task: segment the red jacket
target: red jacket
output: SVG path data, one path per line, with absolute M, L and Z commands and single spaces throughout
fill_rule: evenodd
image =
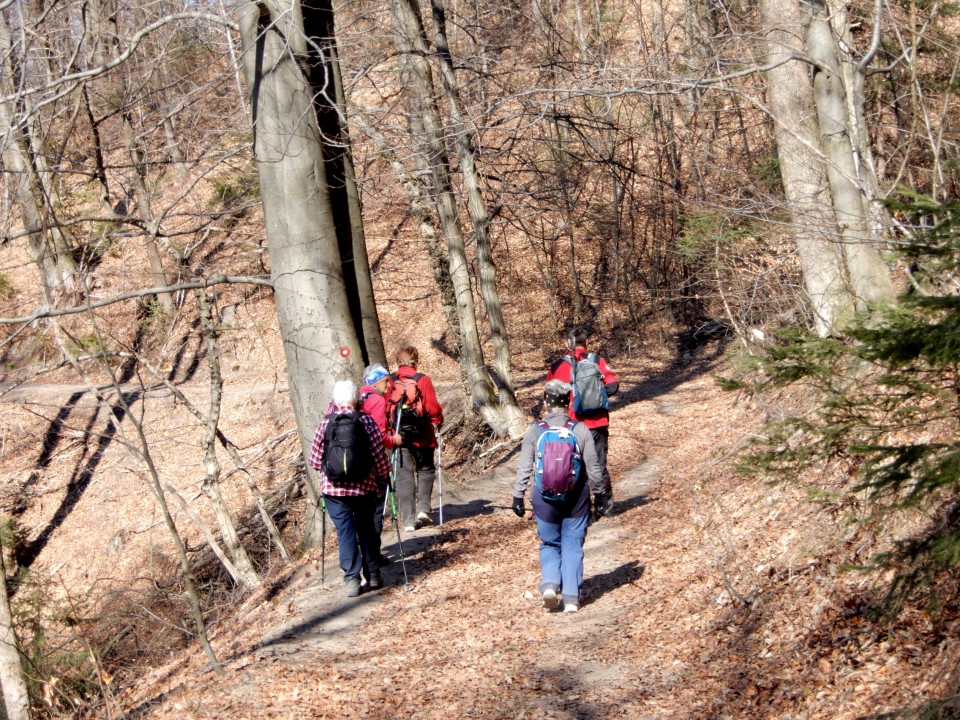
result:
M 431 380 L 427 375 L 420 373 L 420 377 L 416 383 L 421 395 L 424 409 L 430 419 L 429 435 L 412 441 L 411 444 L 417 447 L 437 448 L 436 431 L 443 425 L 443 410 L 437 398 L 434 386 Z M 398 376 L 412 377 L 418 374 L 417 370 L 409 366 L 402 366 L 391 376 L 395 381 Z M 387 417 L 393 409 L 387 402 Z
M 584 347 L 578 346 L 573 352 L 569 352 L 553 363 L 546 377 L 546 381 L 559 380 L 567 383 L 571 383 L 573 366 L 566 358 L 572 355 L 577 361 L 589 353 Z M 590 429 L 609 426 L 609 411 L 605 410 L 592 413 L 588 416 L 577 416 L 572 409 L 572 394 L 571 397 L 571 407 L 568 412 L 569 417 L 582 421 Z M 608 395 L 614 395 L 620 387 L 618 379 L 603 357 L 599 357 L 598 365 L 603 378 Z
M 361 388 L 359 393 L 360 401 L 358 408 L 361 412 L 370 415 L 380 430 L 383 437 L 383 443 L 386 450 L 391 451 L 396 445 L 394 430 L 388 427 L 386 400 L 372 385 L 366 385 Z

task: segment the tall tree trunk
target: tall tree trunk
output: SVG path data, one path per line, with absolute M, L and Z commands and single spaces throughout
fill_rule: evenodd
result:
M 440 64 L 440 74 L 447 98 L 453 134 L 455 138 L 461 173 L 475 241 L 478 283 L 486 311 L 494 350 L 494 367 L 499 380 L 499 395 L 500 407 L 507 421 L 510 437 L 520 437 L 526 430 L 528 423 L 517 402 L 513 377 L 507 329 L 498 292 L 496 271 L 488 231 L 490 220 L 476 164 L 476 138 L 461 109 L 461 99 L 446 33 L 445 9 L 442 0 L 431 0 L 435 29 L 435 43 Z
M 28 689 L 24 676 L 18 642 L 14 629 L 6 579 L 5 554 L 2 538 L 3 531 L 0 529 L 0 681 L 8 720 L 30 720 L 31 715 Z
M 807 5 L 811 11 L 806 37 L 808 55 L 815 64 L 813 72 L 813 90 L 819 126 L 820 144 L 826 159 L 826 169 L 835 214 L 858 310 L 865 310 L 869 303 L 893 300 L 894 293 L 888 269 L 879 252 L 875 239 L 871 237 L 868 215 L 865 204 L 866 196 L 858 180 L 859 174 L 854 158 L 846 94 L 840 70 L 837 44 L 822 0 L 814 0 Z
M 19 211 L 33 259 L 38 266 L 46 302 L 52 303 L 54 293 L 64 288 L 71 291 L 76 266 L 73 256 L 61 231 L 52 220 L 49 211 L 49 188 L 43 186 L 46 166 L 43 153 L 37 151 L 37 143 L 41 141 L 36 117 L 28 106 L 9 100 L 0 100 L 0 143 L 5 171 L 13 178 L 13 197 Z M 0 13 L 0 95 L 8 98 L 17 96 L 17 81 L 21 73 L 14 61 L 13 39 L 5 15 Z
M 324 156 L 327 182 L 343 267 L 343 274 L 355 326 L 360 330 L 361 352 L 365 363 L 375 362 L 385 364 L 387 360 L 376 307 L 363 228 L 359 191 L 356 183 L 348 129 L 344 117 L 346 102 L 336 46 L 333 8 L 330 0 L 303 0 L 302 5 L 304 27 L 309 43 L 307 50 L 310 56 L 310 77 L 315 93 L 314 106 L 321 136 L 328 139 L 325 145 Z
M 465 244 L 459 223 L 456 203 L 450 179 L 449 161 L 444 141 L 444 130 L 436 103 L 432 71 L 428 61 L 429 49 L 425 41 L 422 19 L 415 0 L 391 0 L 391 7 L 402 78 L 412 91 L 411 115 L 417 117 L 423 129 L 416 155 L 434 184 L 432 190 L 440 225 L 446 241 L 447 255 L 463 340 L 463 349 L 460 360 L 472 401 L 486 424 L 499 436 L 510 433 L 509 421 L 500 410 L 493 384 L 484 362 L 477 323 Z
M 290 12 L 285 3 L 264 0 L 246 3 L 240 8 L 239 20 L 245 72 L 253 116 L 255 158 L 259 174 L 277 312 L 284 345 L 292 404 L 305 457 L 309 455 L 313 433 L 326 407 L 334 380 L 349 377 L 359 380 L 363 365 L 360 338 L 363 329 L 354 325 L 327 178 L 324 140 L 319 130 L 311 74 L 311 60 L 301 15 Z M 319 543 L 320 536 L 319 492 L 314 474 L 307 469 L 307 544 Z
M 832 229 L 836 226 L 823 166 L 813 160 L 813 154 L 819 146 L 819 135 L 807 66 L 787 59 L 799 51 L 797 39 L 803 37 L 806 19 L 796 0 L 761 0 L 760 6 L 767 45 L 767 63 L 783 62 L 767 72 L 767 90 L 785 195 L 790 215 L 805 287 L 814 317 L 814 326 L 818 335 L 826 336 L 841 329 L 853 314 L 853 299 L 846 281 L 846 271 L 842 249 L 833 237 Z

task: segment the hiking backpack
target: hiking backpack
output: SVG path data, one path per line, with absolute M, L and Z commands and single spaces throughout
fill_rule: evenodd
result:
M 328 421 L 324 437 L 323 473 L 333 484 L 358 484 L 367 479 L 372 468 L 372 450 L 368 433 L 357 411 L 327 415 Z
M 604 378 L 599 365 L 600 359 L 598 353 L 590 353 L 577 360 L 569 355 L 564 356 L 571 365 L 571 383 L 573 390 L 573 410 L 575 414 L 580 415 L 588 414 L 608 409 L 610 404 L 604 382 Z
M 563 426 L 553 427 L 542 421 L 538 423 L 540 433 L 537 441 L 534 477 L 535 486 L 544 500 L 553 503 L 562 503 L 568 499 L 568 494 L 576 485 L 579 478 L 582 459 L 573 429 L 577 422 L 569 418 Z
M 387 398 L 388 411 L 387 416 L 391 429 L 398 429 L 403 436 L 405 443 L 425 436 L 429 425 L 430 419 L 424 407 L 423 397 L 417 382 L 423 377 L 423 373 L 417 373 L 411 376 L 394 373 L 390 376 L 394 382 Z

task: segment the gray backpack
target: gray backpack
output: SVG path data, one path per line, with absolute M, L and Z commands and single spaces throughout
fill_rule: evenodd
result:
M 604 382 L 604 377 L 600 370 L 599 363 L 600 359 L 597 353 L 590 353 L 585 355 L 578 361 L 568 355 L 564 358 L 571 363 L 571 384 L 573 388 L 573 410 L 576 415 L 585 415 L 609 409 L 609 401 Z

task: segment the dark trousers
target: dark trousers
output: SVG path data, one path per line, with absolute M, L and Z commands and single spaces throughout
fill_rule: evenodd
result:
M 596 428 L 592 428 L 591 431 L 598 459 L 601 467 L 604 484 L 607 489 L 611 488 L 611 480 L 607 465 L 608 444 L 609 436 L 609 426 L 603 426 Z
M 377 493 L 369 493 L 364 495 L 351 497 L 323 496 L 326 507 L 337 533 L 340 566 L 343 571 L 345 580 L 352 578 L 360 579 L 361 571 L 368 580 L 372 577 L 379 577 L 379 570 L 375 561 L 379 553 L 379 535 L 375 532 L 374 520 L 377 498 Z
M 378 481 L 378 489 L 375 509 L 374 514 L 374 529 L 376 537 L 376 553 L 375 558 L 380 558 L 382 554 L 381 549 L 382 546 L 381 537 L 389 488 L 389 483 L 386 481 Z

